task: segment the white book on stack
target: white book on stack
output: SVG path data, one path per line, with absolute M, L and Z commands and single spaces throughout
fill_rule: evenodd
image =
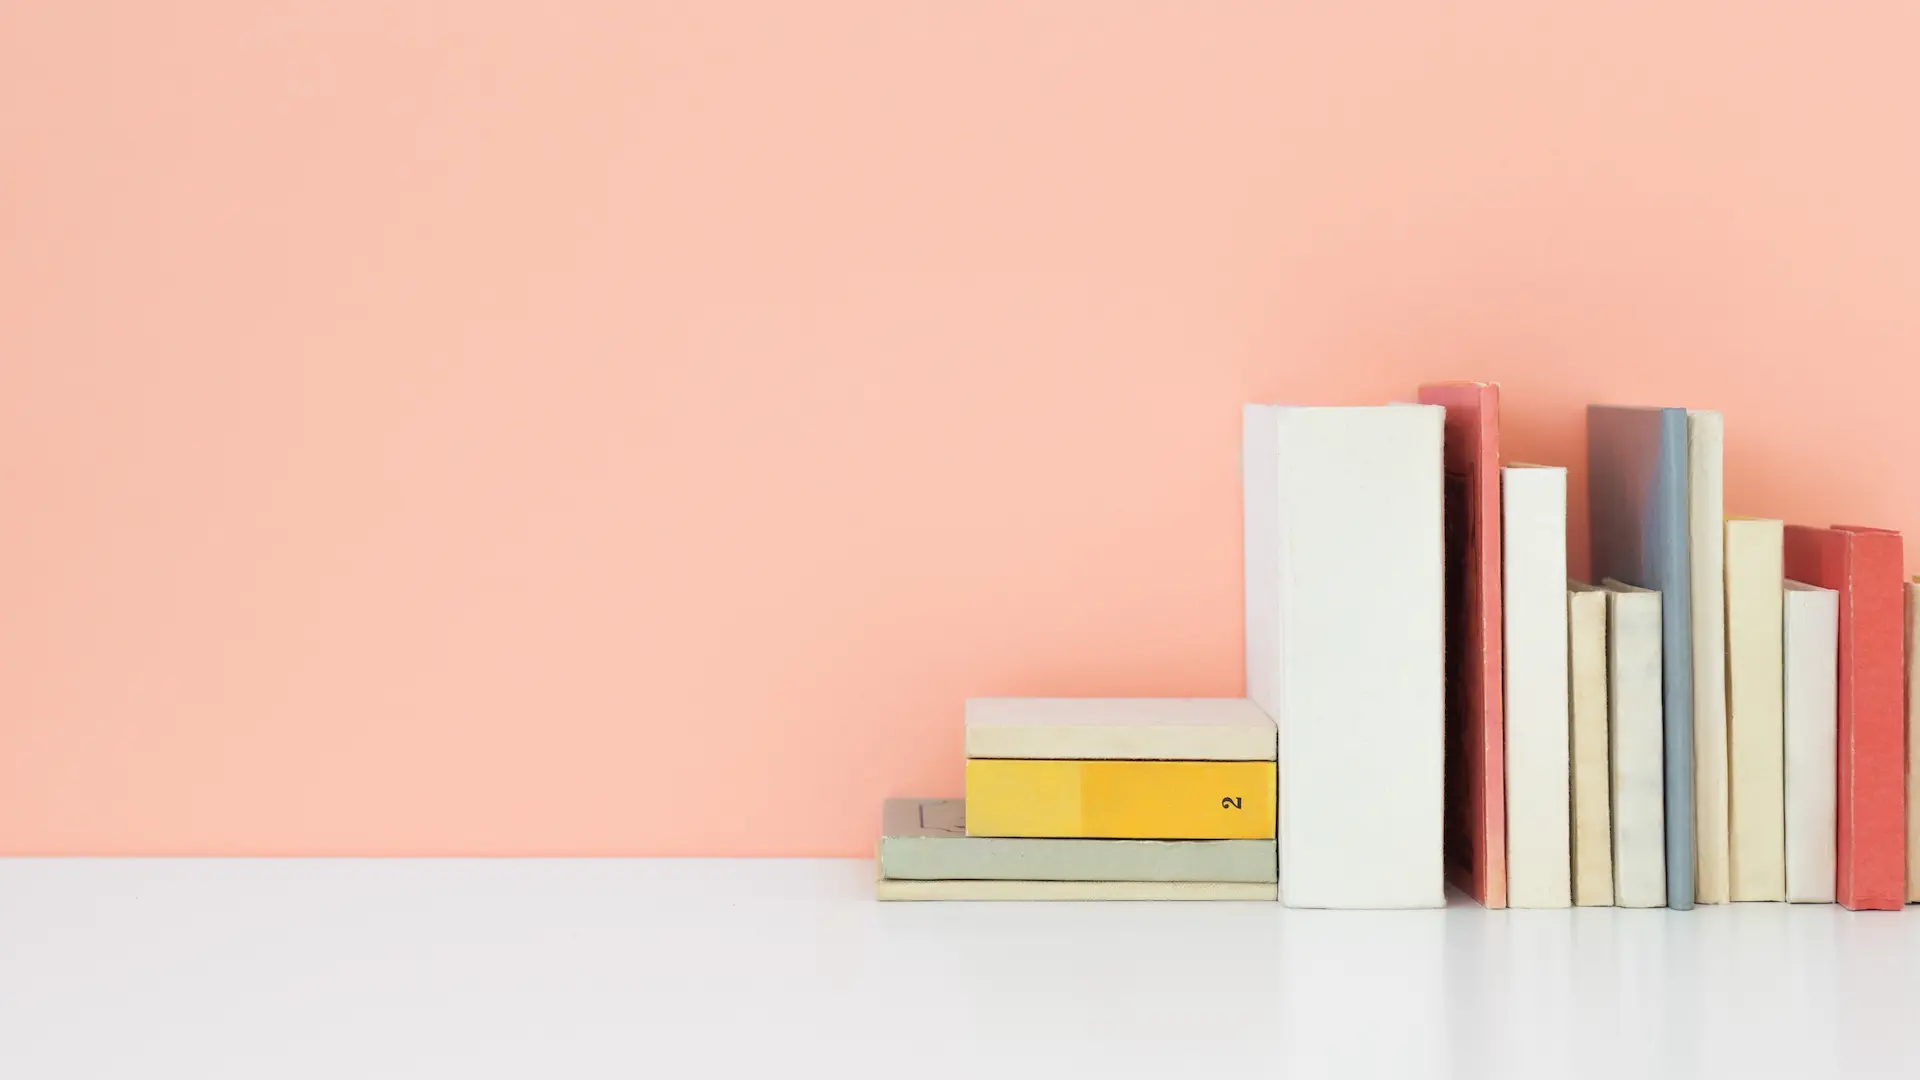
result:
M 1830 903 L 1835 900 L 1838 661 L 1838 592 L 1789 580 L 1784 590 L 1784 772 L 1786 893 L 1789 902 Z
M 1571 861 L 1568 633 L 1566 554 L 1566 469 L 1518 464 L 1502 468 L 1503 571 L 1509 906 L 1517 908 L 1571 906 Z
M 1667 905 L 1665 843 L 1662 594 L 1609 579 L 1604 584 L 1608 592 L 1608 695 L 1613 844 L 1616 906 L 1654 909 Z
M 1444 799 L 1444 610 L 1442 440 L 1444 410 L 1433 405 L 1329 408 L 1247 405 L 1243 415 L 1247 694 L 1273 717 L 1278 728 L 1278 870 L 1281 900 L 1295 907 L 1352 908 L 1438 907 L 1444 905 L 1442 816 Z
M 1695 898 L 1698 903 L 1726 903 L 1730 898 L 1729 857 L 1729 772 L 1727 712 L 1723 494 L 1723 416 L 1718 411 L 1690 410 L 1687 417 L 1688 467 L 1688 538 L 1691 582 L 1695 804 Z
M 1578 582 L 1569 582 L 1568 599 L 1572 815 L 1572 871 L 1573 901 L 1576 906 L 1610 906 L 1614 904 L 1611 827 L 1607 689 L 1607 594 L 1604 589 Z

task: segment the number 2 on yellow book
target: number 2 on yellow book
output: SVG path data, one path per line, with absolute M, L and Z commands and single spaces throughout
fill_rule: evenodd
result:
M 969 836 L 1140 839 L 1270 839 L 1275 835 L 1275 770 L 1271 761 L 1198 762 L 1166 761 L 971 759 L 966 762 L 966 825 Z

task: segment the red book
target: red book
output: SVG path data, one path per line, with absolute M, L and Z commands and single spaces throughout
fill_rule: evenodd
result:
M 1785 531 L 1785 576 L 1839 592 L 1839 640 L 1836 901 L 1850 910 L 1902 908 L 1905 894 L 1904 581 L 1902 543 L 1898 532 L 1847 526 L 1827 528 L 1788 526 Z
M 1469 382 L 1424 385 L 1419 390 L 1418 401 L 1446 408 L 1444 431 L 1447 672 L 1445 851 L 1448 878 L 1486 908 L 1507 907 L 1506 808 L 1503 711 L 1501 494 L 1498 386 Z

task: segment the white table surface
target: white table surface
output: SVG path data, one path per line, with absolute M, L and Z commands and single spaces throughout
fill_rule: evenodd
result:
M 1485 912 L 1459 899 L 1446 911 L 1298 912 L 1269 903 L 880 904 L 871 899 L 871 862 L 846 860 L 0 860 L 0 1077 L 21 1080 L 73 1077 L 292 1077 L 1117 1076 L 1561 1076 L 1920 1076 L 1920 908 L 1897 914 L 1761 904 L 1669 911 Z

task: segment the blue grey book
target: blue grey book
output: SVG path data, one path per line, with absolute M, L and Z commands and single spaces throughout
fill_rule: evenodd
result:
M 1695 845 L 1691 598 L 1688 510 L 1688 414 L 1686 409 L 1589 405 L 1587 415 L 1589 522 L 1593 580 L 1613 579 L 1662 593 L 1663 740 L 1664 744 L 1666 875 L 1669 908 L 1690 909 L 1695 898 Z

